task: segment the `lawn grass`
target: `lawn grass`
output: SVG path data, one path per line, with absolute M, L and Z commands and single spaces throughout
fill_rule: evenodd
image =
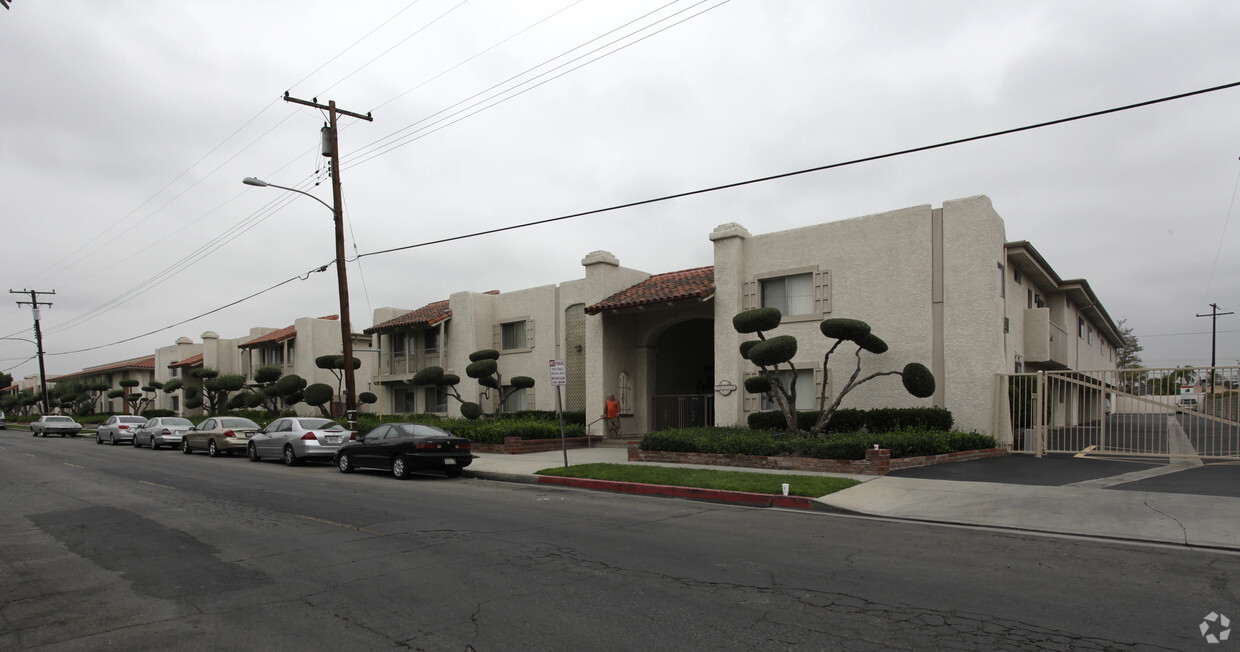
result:
M 692 469 L 646 465 L 603 463 L 594 463 L 544 469 L 536 473 L 540 475 L 557 476 L 675 486 L 737 491 L 777 495 L 782 493 L 782 483 L 789 483 L 789 495 L 819 497 L 859 484 L 856 480 L 844 478 L 704 469 Z

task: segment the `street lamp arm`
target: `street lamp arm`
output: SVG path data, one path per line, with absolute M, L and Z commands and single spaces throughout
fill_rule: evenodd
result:
M 328 204 L 316 196 L 307 192 L 293 188 L 279 185 L 261 180 L 254 177 L 247 177 L 243 179 L 243 184 L 259 187 L 272 187 L 300 194 L 311 198 L 323 205 L 335 215 L 335 208 Z

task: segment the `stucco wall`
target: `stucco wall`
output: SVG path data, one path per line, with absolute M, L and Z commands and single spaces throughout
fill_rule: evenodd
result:
M 743 285 L 764 275 L 811 266 L 830 273 L 830 310 L 807 321 L 787 322 L 767 335 L 794 335 L 798 340 L 797 367 L 818 367 L 832 342 L 818 331 L 821 318 L 840 317 L 864 320 L 892 347 L 885 355 L 861 354 L 862 374 L 899 369 L 913 360 L 930 366 L 933 343 L 930 300 L 931 258 L 931 208 L 927 205 L 767 234 L 716 239 L 715 255 L 716 309 L 716 383 L 725 380 L 741 386 L 745 375 L 757 369 L 737 353 L 741 341 L 752 336 L 741 336 L 732 328 L 731 319 L 742 307 Z M 896 377 L 882 377 L 860 386 L 846 397 L 845 406 L 862 408 L 892 406 L 928 405 L 930 400 L 910 397 Z M 843 346 L 831 357 L 829 374 L 832 396 L 856 368 L 855 346 Z M 744 423 L 743 390 L 724 398 L 716 393 L 716 418 L 718 423 Z

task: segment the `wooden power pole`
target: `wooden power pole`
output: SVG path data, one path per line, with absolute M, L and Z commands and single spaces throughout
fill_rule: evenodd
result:
M 330 169 L 332 183 L 336 247 L 336 264 L 339 288 L 340 322 L 344 362 L 345 398 L 346 419 L 350 430 L 356 429 L 357 398 L 354 369 L 351 325 L 345 259 L 344 235 L 337 124 L 337 113 L 368 121 L 374 121 L 369 112 L 364 115 L 338 109 L 333 99 L 326 105 L 319 104 L 316 97 L 309 101 L 294 98 L 286 91 L 283 98 L 289 102 L 329 111 L 329 123 L 323 130 L 326 137 L 324 156 L 330 156 Z
M 40 294 L 55 294 L 56 291 L 10 290 L 10 294 L 29 294 L 31 300 L 29 302 L 23 301 L 16 302 L 19 306 L 26 305 L 31 305 L 34 322 L 34 330 L 36 337 L 41 393 L 41 406 L 42 414 L 49 414 L 49 408 L 45 369 L 40 322 L 40 305 L 51 306 L 51 302 L 41 302 L 36 298 Z

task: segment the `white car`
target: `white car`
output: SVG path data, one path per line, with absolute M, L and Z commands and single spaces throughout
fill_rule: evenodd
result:
M 179 417 L 157 417 L 149 420 L 134 430 L 133 439 L 133 446 L 137 448 L 144 445 L 156 450 L 163 446 L 174 448 L 178 447 L 184 434 L 193 427 L 192 422 L 187 419 Z
M 82 425 L 69 416 L 45 415 L 30 424 L 31 435 L 45 437 L 49 434 L 76 437 L 82 429 Z
M 114 446 L 119 442 L 131 442 L 133 438 L 133 433 L 136 428 L 146 423 L 147 419 L 143 417 L 127 415 L 113 415 L 97 427 L 96 444 L 102 444 L 106 442 Z

